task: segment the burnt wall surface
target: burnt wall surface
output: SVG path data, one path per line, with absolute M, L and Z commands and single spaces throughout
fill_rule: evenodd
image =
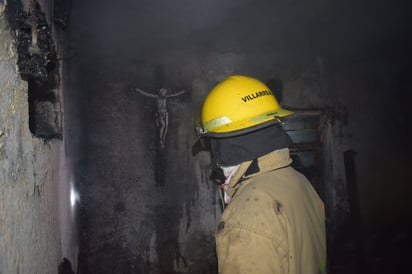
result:
M 408 123 L 410 116 L 407 105 L 410 100 L 411 57 L 408 49 L 411 45 L 409 16 L 410 4 L 406 1 L 312 1 L 306 4 L 299 1 L 117 1 L 88 1 L 74 2 L 68 30 L 70 37 L 65 58 L 65 66 L 68 72 L 66 88 L 71 107 L 70 138 L 75 147 L 74 165 L 75 169 L 74 183 L 80 191 L 82 247 L 79 261 L 80 273 L 216 273 L 213 233 L 220 211 L 217 188 L 208 178 L 209 155 L 204 152 L 192 156 L 194 114 L 213 85 L 227 76 L 236 73 L 250 75 L 282 87 L 281 104 L 296 109 L 320 109 L 329 112 L 324 140 L 327 181 L 325 199 L 333 260 L 340 257 L 346 266 L 353 262 L 348 199 L 343 152 L 350 150 L 355 151 L 357 183 L 359 192 L 361 229 L 368 254 L 383 272 L 393 259 L 384 250 L 397 250 L 396 262 L 400 265 L 404 254 L 402 243 L 410 241 L 411 206 L 407 194 L 410 190 L 408 170 L 411 166 Z M 157 121 L 159 88 L 168 88 L 170 94 L 185 90 L 181 95 L 167 98 L 168 126 L 164 146 L 160 142 Z M 350 273 L 337 267 L 334 273 Z M 148 94 L 138 93 L 136 88 Z
M 58 80 L 59 73 L 57 50 L 60 45 L 50 19 L 53 14 L 50 9 L 53 1 L 20 1 L 0 1 L 0 274 L 19 273 L 59 273 L 59 266 L 64 256 L 74 262 L 77 256 L 75 250 L 75 242 L 72 236 L 73 231 L 71 209 L 69 202 L 70 193 L 65 172 L 65 146 L 61 139 L 60 108 L 60 97 L 61 91 Z

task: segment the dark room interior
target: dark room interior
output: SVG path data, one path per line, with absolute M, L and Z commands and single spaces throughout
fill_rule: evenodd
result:
M 197 149 L 195 129 L 203 100 L 214 85 L 232 74 L 255 76 L 269 86 L 283 107 L 301 113 L 301 118 L 283 124 L 293 142 L 290 149 L 294 167 L 307 176 L 325 204 L 328 259 L 328 274 L 359 273 L 408 273 L 411 267 L 412 223 L 411 146 L 412 56 L 412 2 L 404 0 L 346 1 L 252 0 L 148 0 L 134 1 L 81 0 L 0 0 L 1 36 L 5 46 L 0 50 L 0 81 L 9 83 L 14 70 L 7 67 L 16 65 L 18 73 L 14 84 L 4 84 L 0 94 L 0 153 L 1 189 L 0 219 L 5 224 L 0 231 L 0 274 L 27 273 L 27 269 L 36 269 L 32 273 L 121 274 L 218 273 L 214 234 L 222 209 L 217 185 L 209 178 L 210 154 L 204 149 Z M 163 87 L 172 95 L 167 101 L 168 123 L 162 132 L 156 117 L 159 105 L 156 96 Z M 5 94 L 11 89 L 20 91 L 27 105 L 17 111 L 27 111 L 27 118 L 19 118 L 11 107 L 15 99 Z M 9 53 L 9 45 L 15 45 L 15 55 Z M 15 231 L 30 236 L 16 238 Z M 46 246 L 36 247 L 38 242 L 45 242 Z M 31 246 L 27 254 L 23 251 L 27 245 Z M 12 168 L 22 162 L 22 169 Z

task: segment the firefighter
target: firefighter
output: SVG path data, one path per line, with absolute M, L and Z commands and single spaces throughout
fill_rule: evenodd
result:
M 326 246 L 324 204 L 308 180 L 291 166 L 292 161 L 289 154 L 290 138 L 281 126 L 294 113 L 281 107 L 272 92 L 263 82 L 247 76 L 233 75 L 216 85 L 207 96 L 202 107 L 201 122 L 197 132 L 209 142 L 214 170 L 211 174 L 221 174 L 220 187 L 225 207 L 215 232 L 219 274 L 267 273 L 312 274 L 326 273 Z

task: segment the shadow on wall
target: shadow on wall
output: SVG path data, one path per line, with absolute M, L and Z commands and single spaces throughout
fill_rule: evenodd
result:
M 63 260 L 59 265 L 58 270 L 58 274 L 75 274 L 75 273 L 72 269 L 72 265 L 70 261 L 66 258 L 63 258 Z

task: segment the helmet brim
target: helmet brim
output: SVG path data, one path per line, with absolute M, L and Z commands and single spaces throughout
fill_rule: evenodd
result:
M 237 136 L 245 134 L 265 128 L 273 125 L 280 124 L 280 125 L 286 122 L 289 118 L 293 117 L 294 114 L 295 113 L 287 110 L 282 110 L 282 113 L 277 113 L 280 115 L 278 116 L 274 116 L 261 123 L 245 128 L 238 130 L 229 131 L 221 132 L 215 131 L 217 132 L 204 132 L 201 137 L 222 138 Z

